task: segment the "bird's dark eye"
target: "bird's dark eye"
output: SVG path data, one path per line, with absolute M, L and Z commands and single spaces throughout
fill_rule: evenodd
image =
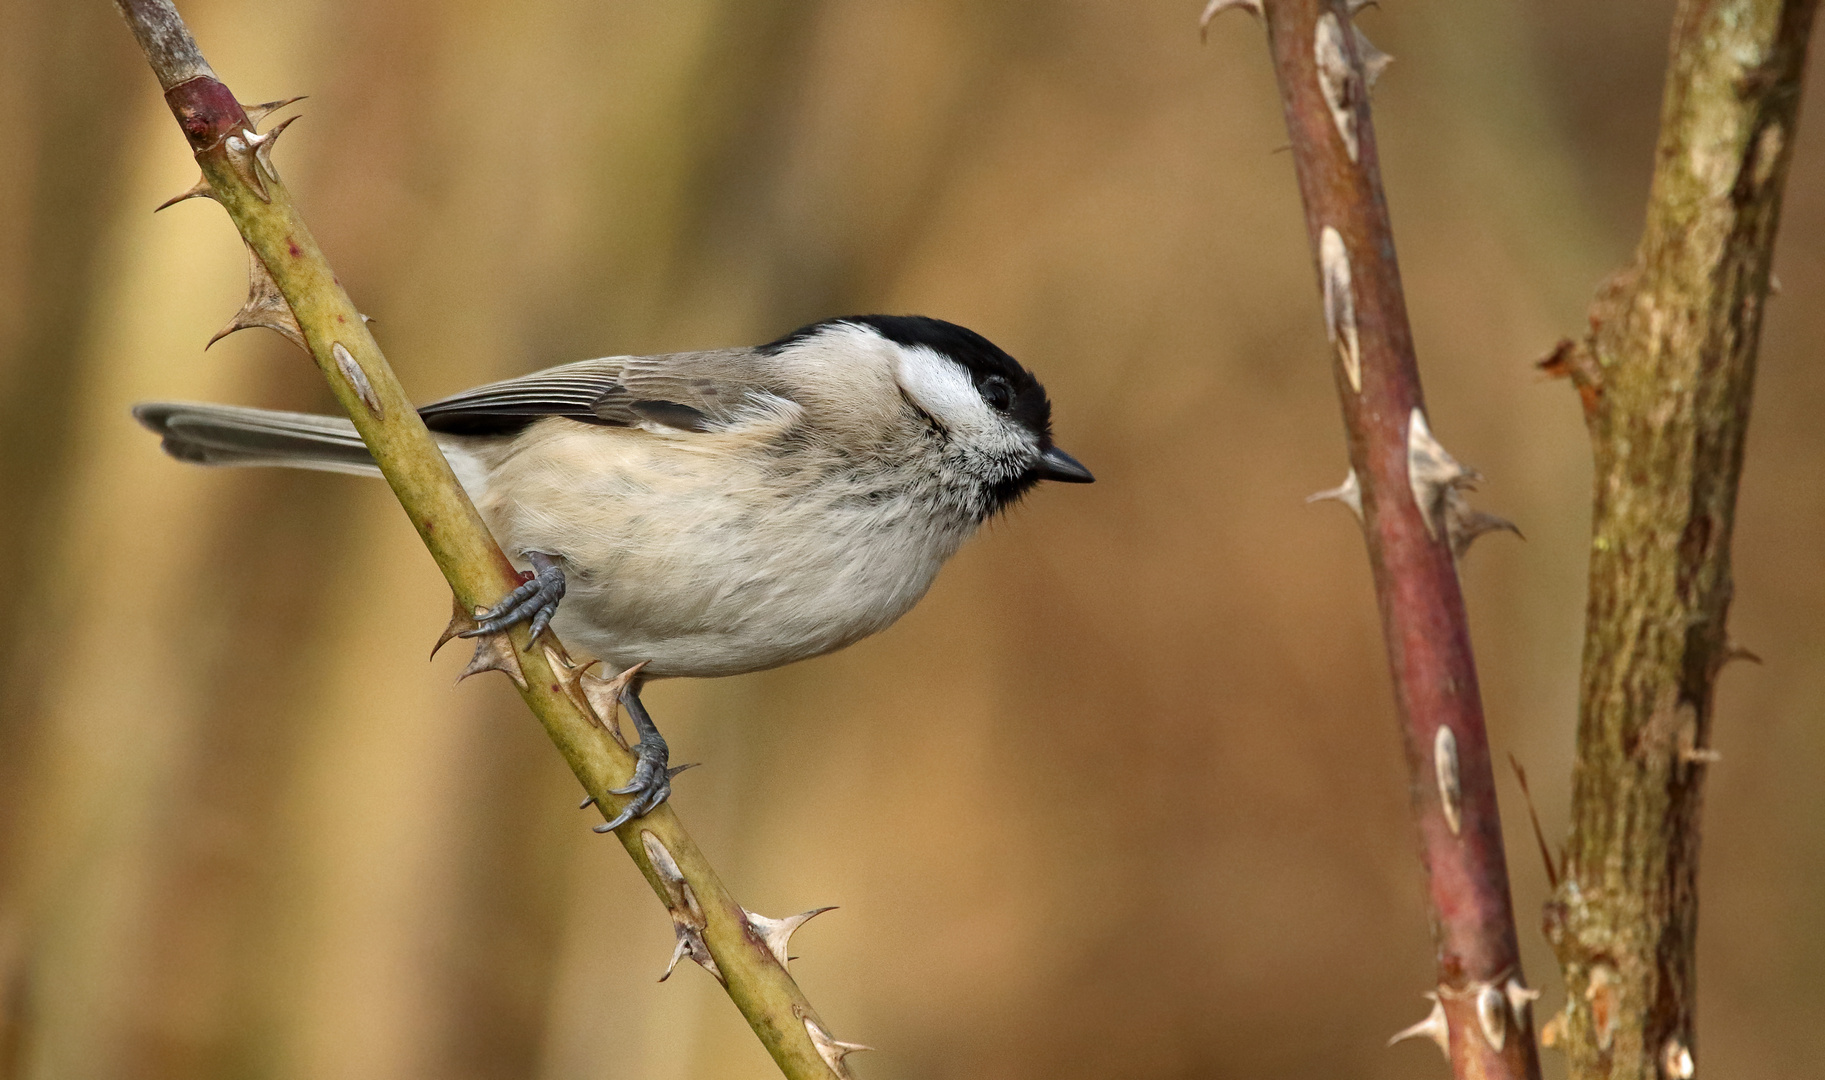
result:
M 982 383 L 980 390 L 983 398 L 991 407 L 1000 412 L 1008 412 L 1014 401 L 1014 391 L 1008 381 L 999 376 L 991 376 Z

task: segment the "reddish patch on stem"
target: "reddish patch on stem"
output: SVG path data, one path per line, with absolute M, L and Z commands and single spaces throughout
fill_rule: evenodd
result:
M 226 86 L 218 80 L 200 75 L 166 91 L 165 98 L 194 152 L 201 153 L 212 148 L 231 132 L 252 127 L 245 111 Z

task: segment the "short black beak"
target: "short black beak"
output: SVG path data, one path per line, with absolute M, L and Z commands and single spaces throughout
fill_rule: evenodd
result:
M 1090 483 L 1094 481 L 1094 475 L 1079 462 L 1060 449 L 1054 447 L 1048 449 L 1040 456 L 1033 470 L 1034 475 L 1040 479 L 1072 483 Z

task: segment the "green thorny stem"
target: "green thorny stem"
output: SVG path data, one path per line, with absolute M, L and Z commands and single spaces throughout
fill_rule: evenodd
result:
M 284 125 L 258 135 L 256 123 L 274 107 L 244 108 L 215 76 L 170 0 L 115 0 L 148 58 L 204 175 L 189 195 L 212 197 L 226 209 L 250 251 L 251 296 L 235 323 L 271 326 L 307 347 L 455 593 L 454 629 L 513 589 L 520 577 L 487 530 L 309 232 L 271 162 L 271 147 Z M 680 942 L 674 959 L 692 958 L 717 977 L 785 1075 L 796 1080 L 828 1080 L 852 1076 L 843 1056 L 858 1047 L 835 1041 L 785 967 L 785 938 L 803 919 L 772 920 L 750 915 L 735 902 L 667 804 L 617 829 L 619 839 L 670 913 Z M 626 801 L 607 792 L 631 778 L 635 760 L 611 733 L 618 682 L 585 677 L 551 637 L 530 649 L 524 625 L 482 641 L 471 669 L 506 671 L 588 793 L 607 814 Z
M 1348 504 L 1360 520 L 1374 579 L 1408 768 L 1410 797 L 1425 873 L 1436 961 L 1432 1013 L 1397 1037 L 1429 1037 L 1445 1051 L 1458 1080 L 1539 1080 L 1529 989 L 1522 971 L 1488 739 L 1456 562 L 1479 533 L 1512 525 L 1471 509 L 1462 492 L 1477 479 L 1438 444 L 1427 416 L 1381 181 L 1368 92 L 1388 61 L 1351 22 L 1366 0 L 1211 0 L 1206 18 L 1233 5 L 1265 19 L 1319 284 L 1352 467 L 1343 485 L 1323 495 Z
M 1674 18 L 1655 169 L 1642 239 L 1632 263 L 1599 291 L 1585 340 L 1563 342 L 1542 366 L 1572 379 L 1582 398 L 1594 454 L 1593 538 L 1571 824 L 1562 878 L 1546 911 L 1545 929 L 1563 969 L 1568 1005 L 1547 1032 L 1567 1052 L 1572 1077 L 1612 1080 L 1685 1080 L 1696 1073 L 1694 1027 L 1697 872 L 1700 817 L 1718 670 L 1743 651 L 1730 642 L 1725 625 L 1731 593 L 1730 544 L 1760 330 L 1783 191 L 1792 151 L 1815 0 L 1681 0 Z

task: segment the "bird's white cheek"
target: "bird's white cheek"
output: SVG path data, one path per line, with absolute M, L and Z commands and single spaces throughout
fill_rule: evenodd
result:
M 993 426 L 994 417 L 967 373 L 960 365 L 925 347 L 901 348 L 898 375 L 899 385 L 920 408 L 949 428 L 967 430 L 979 430 Z

